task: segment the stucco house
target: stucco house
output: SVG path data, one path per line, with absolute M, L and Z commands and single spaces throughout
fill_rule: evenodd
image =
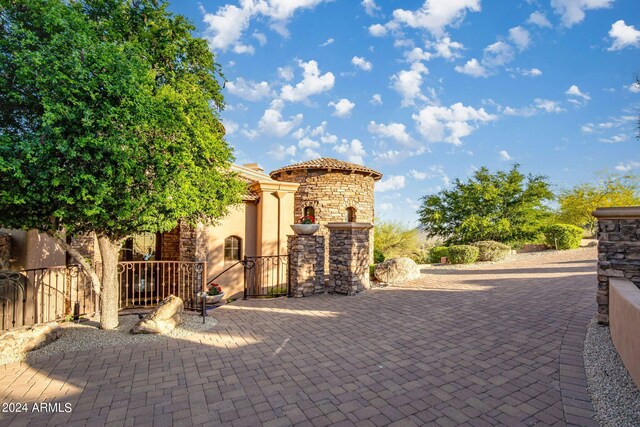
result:
M 155 234 L 145 233 L 135 236 L 127 242 L 121 254 L 122 261 L 207 261 L 207 282 L 228 268 L 216 281 L 224 291 L 226 297 L 242 297 L 244 266 L 236 263 L 244 257 L 283 255 L 287 254 L 287 235 L 293 234 L 290 225 L 299 222 L 304 215 L 312 215 L 321 226 L 320 232 L 328 237 L 328 230 L 322 225 L 331 222 L 374 222 L 374 183 L 383 177 L 380 173 L 364 166 L 329 158 L 320 158 L 283 167 L 267 174 L 256 164 L 233 165 L 233 169 L 247 183 L 248 191 L 242 203 L 231 208 L 229 214 L 216 225 L 192 227 L 185 223 L 168 232 Z M 0 230 L 10 237 L 11 261 L 5 260 L 4 268 L 25 269 L 66 264 L 67 256 L 50 239 L 34 231 Z M 90 258 L 98 253 L 94 239 L 88 236 L 73 242 Z

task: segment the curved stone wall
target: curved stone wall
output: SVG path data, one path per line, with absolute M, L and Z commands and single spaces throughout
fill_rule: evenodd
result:
M 280 181 L 293 182 L 301 184 L 294 196 L 294 217 L 297 223 L 304 214 L 305 207 L 314 207 L 316 222 L 321 224 L 320 233 L 325 236 L 325 241 L 329 242 L 329 232 L 325 225 L 331 222 L 347 222 L 347 208 L 355 208 L 355 222 L 373 224 L 374 216 L 374 177 L 361 173 L 345 171 L 308 170 L 295 170 L 281 172 L 276 179 Z M 325 272 L 328 272 L 328 246 L 325 246 Z M 370 245 L 370 261 L 372 261 L 373 253 L 373 245 Z M 370 232 L 370 241 L 373 242 L 373 228 Z

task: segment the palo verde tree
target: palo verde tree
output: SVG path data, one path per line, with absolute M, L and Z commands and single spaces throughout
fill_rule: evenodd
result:
M 640 177 L 632 175 L 614 174 L 606 174 L 597 179 L 592 183 L 585 183 L 577 185 L 570 189 L 561 191 L 558 197 L 559 210 L 557 215 L 558 221 L 585 228 L 593 235 L 596 231 L 597 219 L 591 214 L 599 207 L 613 207 L 640 206 Z
M 519 165 L 514 165 L 510 172 L 500 171 L 492 174 L 484 167 L 476 171 L 468 181 L 455 180 L 450 189 L 445 189 L 434 195 L 428 195 L 421 198 L 422 204 L 418 211 L 420 225 L 429 237 L 440 237 L 446 239 L 447 244 L 462 244 L 480 241 L 493 240 L 506 243 L 531 241 L 537 238 L 550 213 L 544 203 L 554 198 L 545 176 L 525 176 L 519 170 Z
M 222 77 L 206 42 L 191 35 L 194 28 L 184 17 L 169 14 L 165 3 L 151 0 L 0 0 L 0 224 L 5 227 L 39 230 L 50 235 L 88 271 L 101 300 L 101 328 L 112 329 L 118 325 L 117 306 L 118 297 L 117 260 L 124 240 L 135 233 L 169 231 L 183 218 L 191 223 L 214 221 L 224 215 L 229 205 L 239 202 L 244 186 L 230 171 L 233 150 L 226 144 L 218 113 L 224 104 L 219 81 Z M 101 277 L 63 238 L 86 233 L 96 233 L 102 262 Z

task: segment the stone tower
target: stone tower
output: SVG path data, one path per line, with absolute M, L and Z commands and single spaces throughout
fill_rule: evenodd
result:
M 314 215 L 317 224 L 321 224 L 320 231 L 325 237 L 325 241 L 329 242 L 329 232 L 325 225 L 332 222 L 356 222 L 373 224 L 374 218 L 374 183 L 382 178 L 382 174 L 365 166 L 329 158 L 320 158 L 284 167 L 271 172 L 271 178 L 278 181 L 294 182 L 300 185 L 294 196 L 294 217 L 298 223 L 302 217 L 308 214 Z M 328 272 L 328 244 L 325 248 L 325 272 Z M 373 245 L 371 244 L 370 255 L 371 263 L 373 259 Z M 370 232 L 370 241 L 373 242 L 373 228 Z

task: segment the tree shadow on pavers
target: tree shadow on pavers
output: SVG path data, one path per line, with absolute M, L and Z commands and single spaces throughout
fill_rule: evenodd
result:
M 231 422 L 257 425 L 277 419 L 288 425 L 315 419 L 320 424 L 374 420 L 389 424 L 400 419 L 423 425 L 441 417 L 484 417 L 511 416 L 526 422 L 525 414 L 513 409 L 519 391 L 533 389 L 545 396 L 537 404 L 542 412 L 560 417 L 553 409 L 557 392 L 556 344 L 572 309 L 570 301 L 581 305 L 584 275 L 567 275 L 561 279 L 465 278 L 459 282 L 475 290 L 417 289 L 390 287 L 368 291 L 355 297 L 325 295 L 307 298 L 266 301 L 244 301 L 217 309 L 211 314 L 219 320 L 217 328 L 190 339 L 168 338 L 160 342 L 59 355 L 46 360 L 0 369 L 0 384 L 12 383 L 0 391 L 4 401 L 29 402 L 72 403 L 73 413 L 47 413 L 1 414 L 4 425 L 77 425 L 126 424 L 140 425 L 164 422 L 214 425 Z
M 568 273 L 586 273 L 595 271 L 596 261 L 594 260 L 584 264 L 583 266 L 569 267 L 546 267 L 542 269 L 540 268 L 509 268 L 509 267 L 490 269 L 481 269 L 471 268 L 467 269 L 463 268 L 457 269 L 425 269 L 421 270 L 422 274 L 431 275 L 489 275 L 514 274 L 545 274 Z

